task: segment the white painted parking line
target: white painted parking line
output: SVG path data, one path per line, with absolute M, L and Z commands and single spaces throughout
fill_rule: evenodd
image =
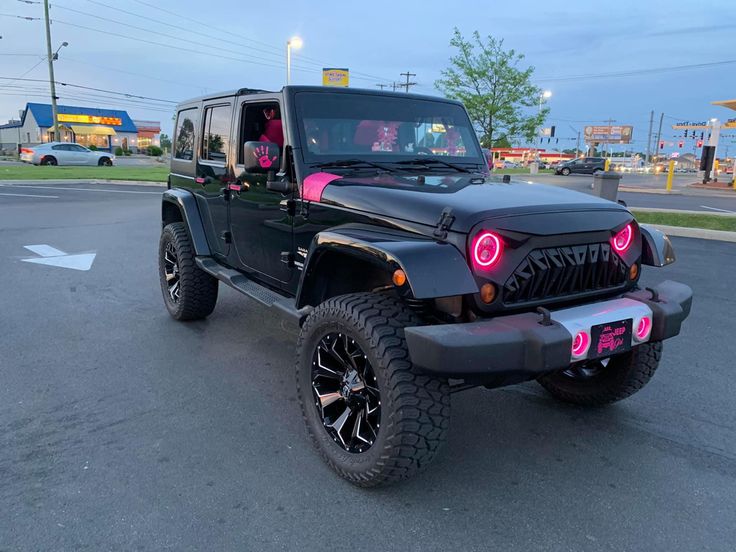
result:
M 701 205 L 700 207 L 705 209 L 726 213 L 736 214 L 736 211 L 729 210 L 711 207 L 705 205 Z
M 41 256 L 37 257 L 21 259 L 24 262 L 66 268 L 83 271 L 89 271 L 97 254 L 95 253 L 68 254 L 47 244 L 26 245 L 23 247 Z
M 26 185 L 18 185 L 0 184 L 0 186 L 8 188 L 25 189 L 23 188 L 37 189 L 60 190 L 68 190 L 90 192 L 122 193 L 133 194 L 156 194 L 160 195 L 164 191 L 156 192 L 146 191 L 124 190 L 102 189 L 94 189 L 70 187 L 50 186 Z M 37 196 L 40 197 L 50 197 L 48 196 Z
M 66 255 L 66 253 L 60 250 L 46 244 L 40 244 L 36 245 L 28 245 L 23 247 L 43 257 L 47 257 L 60 256 Z
M 49 195 L 31 194 L 6 193 L 4 193 L 0 192 L 0 196 L 5 196 L 24 197 L 47 198 L 53 198 L 57 199 L 60 197 L 58 196 Z

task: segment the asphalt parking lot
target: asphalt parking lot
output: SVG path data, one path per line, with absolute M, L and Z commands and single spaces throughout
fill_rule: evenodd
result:
M 307 440 L 296 402 L 293 372 L 293 337 L 263 309 L 222 285 L 218 307 L 207 321 L 182 324 L 170 319 L 162 303 L 156 272 L 160 188 L 71 184 L 40 187 L 5 187 L 0 190 L 0 378 L 0 550 L 541 550 L 733 550 L 736 539 L 736 387 L 733 370 L 736 250 L 733 244 L 674 238 L 679 261 L 668 268 L 645 270 L 644 283 L 670 278 L 692 285 L 695 295 L 693 311 L 681 335 L 667 343 L 658 374 L 640 394 L 607 409 L 587 410 L 556 403 L 533 383 L 494 391 L 472 390 L 454 396 L 450 440 L 431 469 L 410 482 L 383 490 L 359 490 L 340 480 L 322 463 Z M 43 244 L 78 257 L 77 270 L 22 259 L 43 259 Z

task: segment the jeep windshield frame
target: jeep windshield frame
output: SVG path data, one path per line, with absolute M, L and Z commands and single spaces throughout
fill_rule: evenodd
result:
M 348 160 L 357 166 L 356 160 L 362 160 L 369 169 L 371 164 L 387 166 L 396 171 L 421 169 L 431 172 L 436 170 L 470 172 L 486 167 L 479 142 L 465 108 L 458 102 L 417 96 L 365 91 L 332 91 L 312 89 L 296 91 L 293 96 L 294 131 L 292 136 L 299 142 L 295 147 L 296 161 L 306 165 L 307 173 L 318 170 L 322 164 L 335 168 L 342 161 Z M 411 167 L 413 161 L 417 166 Z

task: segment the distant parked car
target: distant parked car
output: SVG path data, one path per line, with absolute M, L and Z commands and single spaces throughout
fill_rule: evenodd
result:
M 92 151 L 85 147 L 74 143 L 56 142 L 51 142 L 22 148 L 20 156 L 21 161 L 37 165 L 89 165 L 112 166 L 116 156 L 108 152 L 100 151 Z
M 520 165 L 511 161 L 505 160 L 499 160 L 494 163 L 494 168 L 499 169 L 505 169 L 516 168 Z
M 568 175 L 572 173 L 585 174 L 594 174 L 605 170 L 605 159 L 600 157 L 583 157 L 559 163 L 555 169 L 555 174 Z

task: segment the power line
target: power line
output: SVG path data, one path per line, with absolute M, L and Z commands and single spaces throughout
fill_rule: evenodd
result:
M 727 60 L 694 64 L 673 66 L 612 72 L 586 75 L 578 75 L 561 77 L 539 78 L 538 81 L 543 82 L 583 80 L 598 78 L 635 76 L 642 74 L 662 73 L 673 71 L 682 71 L 686 70 L 726 65 L 736 63 L 736 60 Z
M 58 81 L 55 81 L 55 84 L 76 88 L 101 92 L 125 96 L 125 97 L 134 98 L 174 104 L 178 103 L 177 101 L 155 98 L 123 92 L 122 92 L 91 87 Z M 6 77 L 0 76 L 0 80 L 15 80 L 29 82 L 49 82 L 43 79 L 16 78 L 12 77 Z

